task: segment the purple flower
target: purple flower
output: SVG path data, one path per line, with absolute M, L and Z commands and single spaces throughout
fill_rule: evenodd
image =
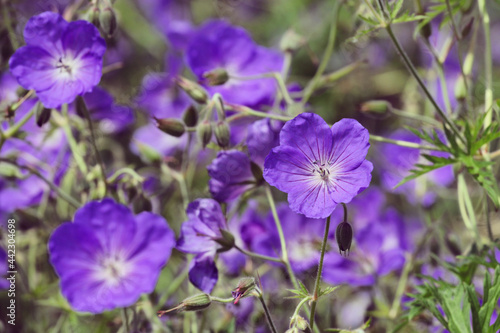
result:
M 250 157 L 251 157 L 252 161 L 256 163 L 260 166 L 263 166 L 265 159 L 272 149 L 273 148 L 279 145 L 279 133 L 284 124 L 283 122 L 267 119 L 263 119 L 255 122 L 249 127 L 246 141 Z
M 211 292 L 218 280 L 218 271 L 214 261 L 216 253 L 227 249 L 222 245 L 224 238 L 221 230 L 225 229 L 225 219 L 220 206 L 215 200 L 209 199 L 198 199 L 189 204 L 186 211 L 187 212 L 188 220 L 182 224 L 180 237 L 177 242 L 177 249 L 183 252 L 197 254 L 191 263 L 189 271 L 189 278 L 192 284 L 201 290 L 207 293 Z
M 149 74 L 143 79 L 141 92 L 137 99 L 137 104 L 150 115 L 157 118 L 179 118 L 190 105 L 191 101 L 185 92 L 176 85 L 172 75 L 163 73 L 152 73 L 154 74 Z
M 431 188 L 427 187 L 422 191 L 418 185 L 418 181 L 428 181 L 437 187 L 444 187 L 450 185 L 454 180 L 453 167 L 450 165 L 433 171 L 425 175 L 419 179 L 410 181 L 395 189 L 394 188 L 400 181 L 410 174 L 410 170 L 420 161 L 420 150 L 411 148 L 403 147 L 391 144 L 383 143 L 379 146 L 380 152 L 379 156 L 381 179 L 383 187 L 395 193 L 404 193 L 410 203 L 421 202 L 424 207 L 432 205 L 436 199 L 436 194 Z M 389 135 L 389 138 L 404 141 L 421 144 L 421 140 L 411 132 L 403 130 L 399 130 Z M 442 157 L 448 157 L 449 153 L 432 151 L 430 155 Z M 438 135 L 444 144 L 446 141 L 444 135 L 438 132 Z
M 48 108 L 55 108 L 65 103 L 70 103 L 79 95 L 89 92 L 99 83 L 102 73 L 102 58 L 106 48 L 104 40 L 100 36 L 98 31 L 91 23 L 84 21 L 67 22 L 58 14 L 50 12 L 45 12 L 31 18 L 26 25 L 24 32 L 24 38 L 27 45 L 18 49 L 11 58 L 9 62 L 11 73 L 25 89 L 34 89 L 44 106 Z
M 229 75 L 230 79 L 222 85 L 206 87 L 211 94 L 220 93 L 226 102 L 250 106 L 270 105 L 274 99 L 276 84 L 272 78 L 266 78 L 251 80 L 240 80 L 234 77 L 252 76 L 281 70 L 283 63 L 283 56 L 278 52 L 256 45 L 247 32 L 243 28 L 231 26 L 228 22 L 220 20 L 212 20 L 200 27 L 191 40 L 186 52 L 186 61 L 189 67 L 202 83 L 205 79 L 204 75 L 214 70 L 224 69 Z
M 305 217 L 304 215 L 293 212 L 284 202 L 277 207 L 278 215 L 284 226 L 283 230 L 286 241 L 287 250 L 292 268 L 295 272 L 300 273 L 305 271 L 317 265 L 320 257 L 320 245 L 322 241 L 324 230 L 324 220 L 313 219 Z M 257 213 L 255 209 L 252 209 L 252 213 L 242 220 L 241 231 L 242 238 L 249 249 L 254 252 L 273 257 L 277 257 L 281 256 L 281 249 L 278 231 L 277 231 L 274 218 L 271 212 L 264 218 Z M 334 234 L 334 230 L 331 230 L 329 237 L 333 242 Z
M 224 202 L 233 200 L 246 191 L 256 186 L 256 180 L 251 170 L 251 161 L 245 153 L 236 150 L 220 151 L 211 164 L 207 167 L 208 173 L 211 178 L 209 182 L 209 188 L 213 198 L 220 202 Z
M 51 263 L 59 276 L 62 292 L 74 310 L 95 313 L 99 313 L 119 307 L 125 307 L 134 304 L 143 293 L 153 292 L 161 270 L 167 261 L 175 244 L 175 235 L 162 216 L 146 212 L 134 216 L 128 208 L 109 199 L 104 200 L 90 202 L 75 212 L 74 223 L 64 223 L 55 230 L 51 236 L 48 244 Z
M 319 116 L 312 113 L 303 113 L 286 123 L 280 133 L 280 146 L 274 148 L 265 160 L 264 171 L 264 178 L 271 185 L 288 194 L 288 201 L 292 210 L 312 218 L 324 218 L 331 215 L 337 204 L 350 202 L 352 198 L 369 186 L 371 179 L 372 164 L 365 159 L 370 144 L 368 131 L 354 119 L 342 119 L 331 127 Z
M 106 133 L 113 133 L 120 132 L 133 123 L 134 119 L 134 115 L 131 108 L 124 106 L 114 104 L 113 97 L 105 90 L 99 87 L 96 87 L 89 93 L 82 95 L 91 116 L 95 120 L 100 121 L 99 126 L 100 130 Z

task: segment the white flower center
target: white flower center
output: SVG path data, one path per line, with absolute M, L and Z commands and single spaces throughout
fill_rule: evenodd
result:
M 61 77 L 72 79 L 74 78 L 74 75 L 79 68 L 80 66 L 80 60 L 71 56 L 66 56 L 64 57 L 60 57 L 56 63 L 55 66 L 58 70 L 57 74 Z
M 114 254 L 116 255 L 107 256 L 98 261 L 99 263 L 99 269 L 96 273 L 98 279 L 104 280 L 108 285 L 115 285 L 119 283 L 123 278 L 127 276 L 130 271 L 130 264 L 126 261 L 124 257 L 118 254 Z
M 332 169 L 331 162 L 323 162 L 317 160 L 313 162 L 313 166 L 312 175 L 316 175 L 324 181 L 329 182 Z

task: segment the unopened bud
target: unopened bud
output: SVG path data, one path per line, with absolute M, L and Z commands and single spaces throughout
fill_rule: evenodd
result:
M 172 118 L 166 118 L 162 119 L 154 118 L 155 119 L 157 123 L 157 127 L 162 131 L 172 136 L 178 137 L 182 136 L 185 132 L 185 128 L 184 124 L 176 119 Z
M 150 200 L 145 196 L 142 194 L 133 200 L 133 208 L 135 213 L 137 214 L 146 211 L 151 212 L 152 210 L 152 204 Z
M 293 52 L 295 51 L 305 44 L 305 40 L 304 37 L 296 33 L 293 29 L 288 29 L 282 37 L 280 43 L 280 47 L 281 51 L 286 52 Z
M 371 100 L 373 101 L 368 101 L 362 104 L 361 107 L 361 111 L 363 112 L 384 113 L 390 110 L 391 110 L 392 107 L 390 103 L 386 101 L 382 100 Z
M 451 238 L 451 236 L 447 235 L 445 235 L 445 244 L 449 251 L 455 256 L 457 256 L 462 255 L 462 251 L 459 246 L 457 240 L 456 242 L 456 237 Z
M 353 233 L 351 225 L 347 222 L 342 222 L 337 226 L 335 236 L 339 249 L 339 253 L 342 255 L 347 256 L 349 253 L 352 241 L 353 235 Z
M 198 112 L 194 106 L 192 105 L 188 107 L 184 113 L 183 118 L 183 120 L 186 126 L 191 127 L 197 126 L 196 125 L 198 121 Z
M 464 27 L 461 32 L 461 37 L 464 38 L 468 36 L 472 29 L 472 27 L 474 22 L 474 18 L 472 17 L 469 21 Z
M 115 13 L 111 7 L 107 7 L 102 11 L 100 12 L 99 17 L 99 21 L 101 29 L 108 37 L 111 37 L 114 33 L 117 27 L 117 22 L 116 15 Z
M 251 171 L 253 175 L 256 180 L 257 184 L 258 184 L 262 183 L 264 179 L 263 176 L 263 172 L 260 166 L 254 162 L 252 160 L 251 163 Z
M 203 147 L 207 147 L 205 146 L 211 141 L 212 135 L 212 126 L 210 122 L 206 120 L 197 126 L 197 134 L 201 142 Z
M 430 24 L 431 23 L 426 23 L 428 24 L 423 25 L 420 30 L 420 34 L 426 39 L 428 39 L 432 34 L 432 28 Z
M 218 122 L 218 123 L 215 128 L 215 136 L 218 144 L 221 148 L 225 148 L 229 146 L 230 140 L 230 132 L 228 124 L 225 122 Z
M 75 105 L 76 112 L 80 117 L 85 118 L 86 115 L 88 111 L 87 112 L 87 107 L 84 100 L 82 96 L 79 96 L 76 98 Z
M 37 106 L 36 115 L 36 122 L 39 128 L 40 127 L 41 127 L 49 121 L 51 116 L 51 110 L 53 109 L 43 107 L 43 105 L 39 102 Z
M 222 235 L 222 238 L 215 239 L 216 242 L 222 246 L 222 248 L 218 249 L 217 252 L 225 252 L 233 248 L 235 244 L 235 240 L 233 235 L 228 231 L 223 229 L 220 230 L 220 231 Z
M 203 76 L 206 80 L 209 86 L 216 86 L 225 84 L 229 79 L 229 77 L 228 73 L 225 69 L 221 68 L 217 68 L 217 69 L 212 70 L 203 74 Z
M 176 81 L 179 87 L 180 87 L 195 101 L 201 104 L 205 104 L 208 100 L 209 96 L 205 89 L 198 84 L 182 77 L 178 77 Z
M 171 312 L 176 310 L 181 311 L 197 311 L 205 309 L 210 306 L 212 301 L 210 295 L 202 293 L 197 295 L 192 296 L 185 299 L 177 306 L 173 308 L 166 310 L 160 311 L 157 313 L 159 317 L 166 313 Z
M 252 295 L 253 292 L 258 289 L 256 285 L 255 280 L 253 277 L 247 277 L 239 280 L 237 287 L 232 291 L 232 296 L 235 300 L 234 299 L 234 304 L 237 304 L 240 299 L 248 296 Z
M 100 28 L 100 24 L 99 19 L 100 15 L 100 11 L 99 7 L 95 6 L 90 9 L 88 13 L 88 21 L 92 23 L 96 28 Z
M 455 98 L 458 100 L 463 100 L 465 99 L 467 94 L 467 90 L 465 84 L 464 77 L 462 76 L 460 76 L 457 80 L 455 84 L 454 90 Z

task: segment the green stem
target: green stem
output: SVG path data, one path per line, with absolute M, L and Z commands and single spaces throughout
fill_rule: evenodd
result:
M 389 318 L 394 319 L 396 318 L 401 304 L 401 299 L 405 291 L 408 278 L 410 270 L 413 264 L 413 256 L 407 255 L 406 261 L 400 278 L 398 284 L 396 291 L 396 294 L 393 301 L 391 308 L 389 312 Z
M 374 141 L 379 142 L 389 143 L 404 147 L 418 149 L 426 150 L 441 151 L 446 151 L 442 149 L 437 147 L 430 146 L 426 146 L 406 141 L 400 140 L 396 140 L 379 136 L 370 134 L 370 140 Z
M 478 0 L 478 5 L 479 11 L 482 17 L 483 28 L 485 37 L 485 87 L 486 85 L 485 94 L 485 107 L 484 109 L 487 114 L 485 118 L 484 124 L 484 128 L 488 127 L 491 123 L 492 119 L 492 115 L 489 111 L 493 104 L 492 76 L 493 71 L 492 66 L 492 50 L 491 46 L 490 25 L 490 20 L 488 12 L 486 8 L 486 0 Z
M 314 293 L 312 298 L 310 318 L 309 321 L 311 328 L 314 328 L 314 318 L 317 301 L 319 297 L 321 278 L 323 266 L 324 256 L 326 251 L 326 247 L 328 240 L 329 230 L 330 226 L 331 216 L 329 216 L 326 221 L 324 235 L 322 244 L 321 253 L 316 280 L 315 282 Z M 344 208 L 345 210 L 345 205 Z
M 430 117 L 418 114 L 415 114 L 392 108 L 389 108 L 389 112 L 393 114 L 398 116 L 403 117 L 414 120 L 423 122 L 436 127 L 441 127 L 441 123 L 437 121 Z
M 21 169 L 26 170 L 36 176 L 49 185 L 49 187 L 53 190 L 63 199 L 76 208 L 79 208 L 81 204 L 75 199 L 61 189 L 52 182 L 42 175 L 39 171 L 34 168 L 28 166 L 18 165 L 15 162 L 5 158 L 0 157 L 0 162 L 8 163 L 17 167 Z
M 463 143 L 466 144 L 465 140 L 454 123 L 448 119 L 446 115 L 441 109 L 429 91 L 409 58 L 397 39 L 393 32 L 390 24 L 386 24 L 386 29 L 398 52 L 401 56 L 406 65 L 410 72 L 417 81 L 420 86 L 429 100 L 444 121 L 449 125 L 452 130 Z
M 163 306 L 170 296 L 171 295 L 178 290 L 181 285 L 186 279 L 188 276 L 189 270 L 187 266 L 186 269 L 178 276 L 173 280 L 171 282 L 168 288 L 165 292 L 160 298 L 157 304 L 158 304 L 158 309 L 159 309 Z
M 0 139 L 0 150 L 2 147 L 4 142 L 8 139 L 16 135 L 20 128 L 26 124 L 36 112 L 36 105 L 32 107 L 32 108 L 27 114 L 11 127 L 1 134 Z
M 362 61 L 358 61 L 353 63 L 339 69 L 331 73 L 323 75 L 319 81 L 316 88 L 324 86 L 330 83 L 332 83 L 344 77 L 352 72 L 359 67 L 365 63 Z
M 83 156 L 77 143 L 73 136 L 69 120 L 68 109 L 68 105 L 63 103 L 62 108 L 62 116 L 59 115 L 58 112 L 52 112 L 52 116 L 58 123 L 62 128 L 65 133 L 70 149 L 80 171 L 84 177 L 88 172 L 87 166 L 82 156 Z
M 238 80 L 253 80 L 265 78 L 274 78 L 276 81 L 278 85 L 280 92 L 282 95 L 284 99 L 288 106 L 289 105 L 294 104 L 294 102 L 291 98 L 283 78 L 281 74 L 277 72 L 270 72 L 272 73 L 267 73 L 249 76 L 236 76 L 232 75 L 231 78 Z
M 337 31 L 337 23 L 339 11 L 340 4 L 341 0 L 334 1 L 333 12 L 333 16 L 327 44 L 322 58 L 319 66 L 314 76 L 310 82 L 305 88 L 304 95 L 301 101 L 302 106 L 306 104 L 315 90 L 329 62 L 333 52 Z
M 288 121 L 288 120 L 292 119 L 292 117 L 273 114 L 254 110 L 245 106 L 226 103 L 225 102 L 225 106 L 229 109 L 233 111 L 241 113 L 247 116 L 254 116 L 262 118 L 267 118 L 284 121 Z M 230 116 L 226 121 L 230 121 Z
M 260 259 L 268 261 L 278 262 L 279 263 L 283 263 L 282 259 L 268 256 L 263 255 L 245 250 L 236 245 L 234 245 L 234 248 L 244 254 L 251 257 Z
M 265 187 L 266 194 L 279 235 L 282 252 L 282 260 L 285 265 L 291 281 L 295 289 L 299 289 L 300 287 L 297 279 L 290 264 L 288 257 L 288 251 L 287 253 L 286 243 L 282 227 L 281 222 L 277 213 L 276 206 L 272 195 L 271 188 L 268 186 Z M 314 333 L 320 333 L 318 328 L 314 326 Z M 309 315 L 309 309 L 307 309 L 305 314 Z
M 128 315 L 126 309 L 127 308 L 122 308 L 122 312 L 123 316 L 122 321 L 123 319 L 123 327 L 125 330 L 125 332 L 129 333 L 130 331 Z
M 144 178 L 141 176 L 134 170 L 130 168 L 122 168 L 118 170 L 112 175 L 107 179 L 107 182 L 111 184 L 115 182 L 119 176 L 126 174 L 130 175 L 131 177 L 140 183 L 144 182 Z
M 310 300 L 310 297 L 306 297 L 302 299 L 297 306 L 291 318 L 293 319 L 294 318 L 299 315 L 300 310 L 305 303 Z
M 83 98 L 80 95 L 76 103 L 80 105 L 89 126 L 91 137 L 91 143 L 94 149 L 98 163 L 100 167 L 100 172 L 102 180 L 104 184 L 104 196 L 106 196 L 108 188 L 108 184 L 105 169 L 105 165 L 99 150 L 97 146 L 96 141 L 95 133 L 91 117 L 85 102 Z
M 265 314 L 270 328 L 273 333 L 277 333 L 277 331 L 274 323 L 270 314 L 270 312 L 265 302 L 261 293 L 260 293 L 258 297 L 264 309 Z
M 221 303 L 233 303 L 235 299 L 233 297 L 227 298 L 221 298 L 214 296 L 211 295 L 210 297 L 212 301 L 218 302 Z

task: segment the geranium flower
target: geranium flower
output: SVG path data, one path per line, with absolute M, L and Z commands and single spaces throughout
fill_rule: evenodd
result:
M 189 279 L 192 284 L 201 290 L 206 293 L 210 293 L 213 289 L 218 279 L 218 270 L 215 263 L 215 258 L 217 254 L 223 252 L 228 254 L 238 250 L 231 249 L 234 243 L 234 238 L 227 233 L 226 220 L 218 202 L 212 199 L 198 199 L 189 204 L 186 211 L 188 220 L 182 224 L 180 237 L 177 242 L 177 249 L 183 252 L 188 253 L 197 254 L 190 264 L 189 275 Z M 240 258 L 235 258 L 236 261 L 240 262 Z
M 51 12 L 45 12 L 31 18 L 27 23 L 24 32 L 24 38 L 27 45 L 18 49 L 12 56 L 9 62 L 11 73 L 25 89 L 34 89 L 44 106 L 48 108 L 56 108 L 65 103 L 70 103 L 78 96 L 90 91 L 99 83 L 102 73 L 102 58 L 106 48 L 104 39 L 100 37 L 98 30 L 90 23 L 82 20 L 68 23 L 58 14 Z
M 212 20 L 201 26 L 192 38 L 186 51 L 186 63 L 201 82 L 206 81 L 206 75 L 215 70 L 222 70 L 228 73 L 229 80 L 221 85 L 206 87 L 211 94 L 220 93 L 226 102 L 250 106 L 269 105 L 274 99 L 277 86 L 273 78 L 265 78 L 250 80 L 239 80 L 230 76 L 246 77 L 273 72 L 279 72 L 283 65 L 283 55 L 278 52 L 256 45 L 248 33 L 242 28 L 233 26 L 222 20 Z
M 337 204 L 350 202 L 352 198 L 369 186 L 371 179 L 372 164 L 365 159 L 370 144 L 368 131 L 354 119 L 342 119 L 331 127 L 319 116 L 312 113 L 303 113 L 286 123 L 280 133 L 280 146 L 274 148 L 265 160 L 264 169 L 264 178 L 271 185 L 288 194 L 288 201 L 292 210 L 312 218 L 325 218 L 331 215 Z
M 74 310 L 97 313 L 116 308 L 129 306 L 135 303 L 143 293 L 153 292 L 161 270 L 167 261 L 175 244 L 175 235 L 162 216 L 146 212 L 134 216 L 130 209 L 109 199 L 99 201 L 90 202 L 75 212 L 74 223 L 64 223 L 55 230 L 51 236 L 48 245 L 51 263 L 59 276 L 62 293 Z

